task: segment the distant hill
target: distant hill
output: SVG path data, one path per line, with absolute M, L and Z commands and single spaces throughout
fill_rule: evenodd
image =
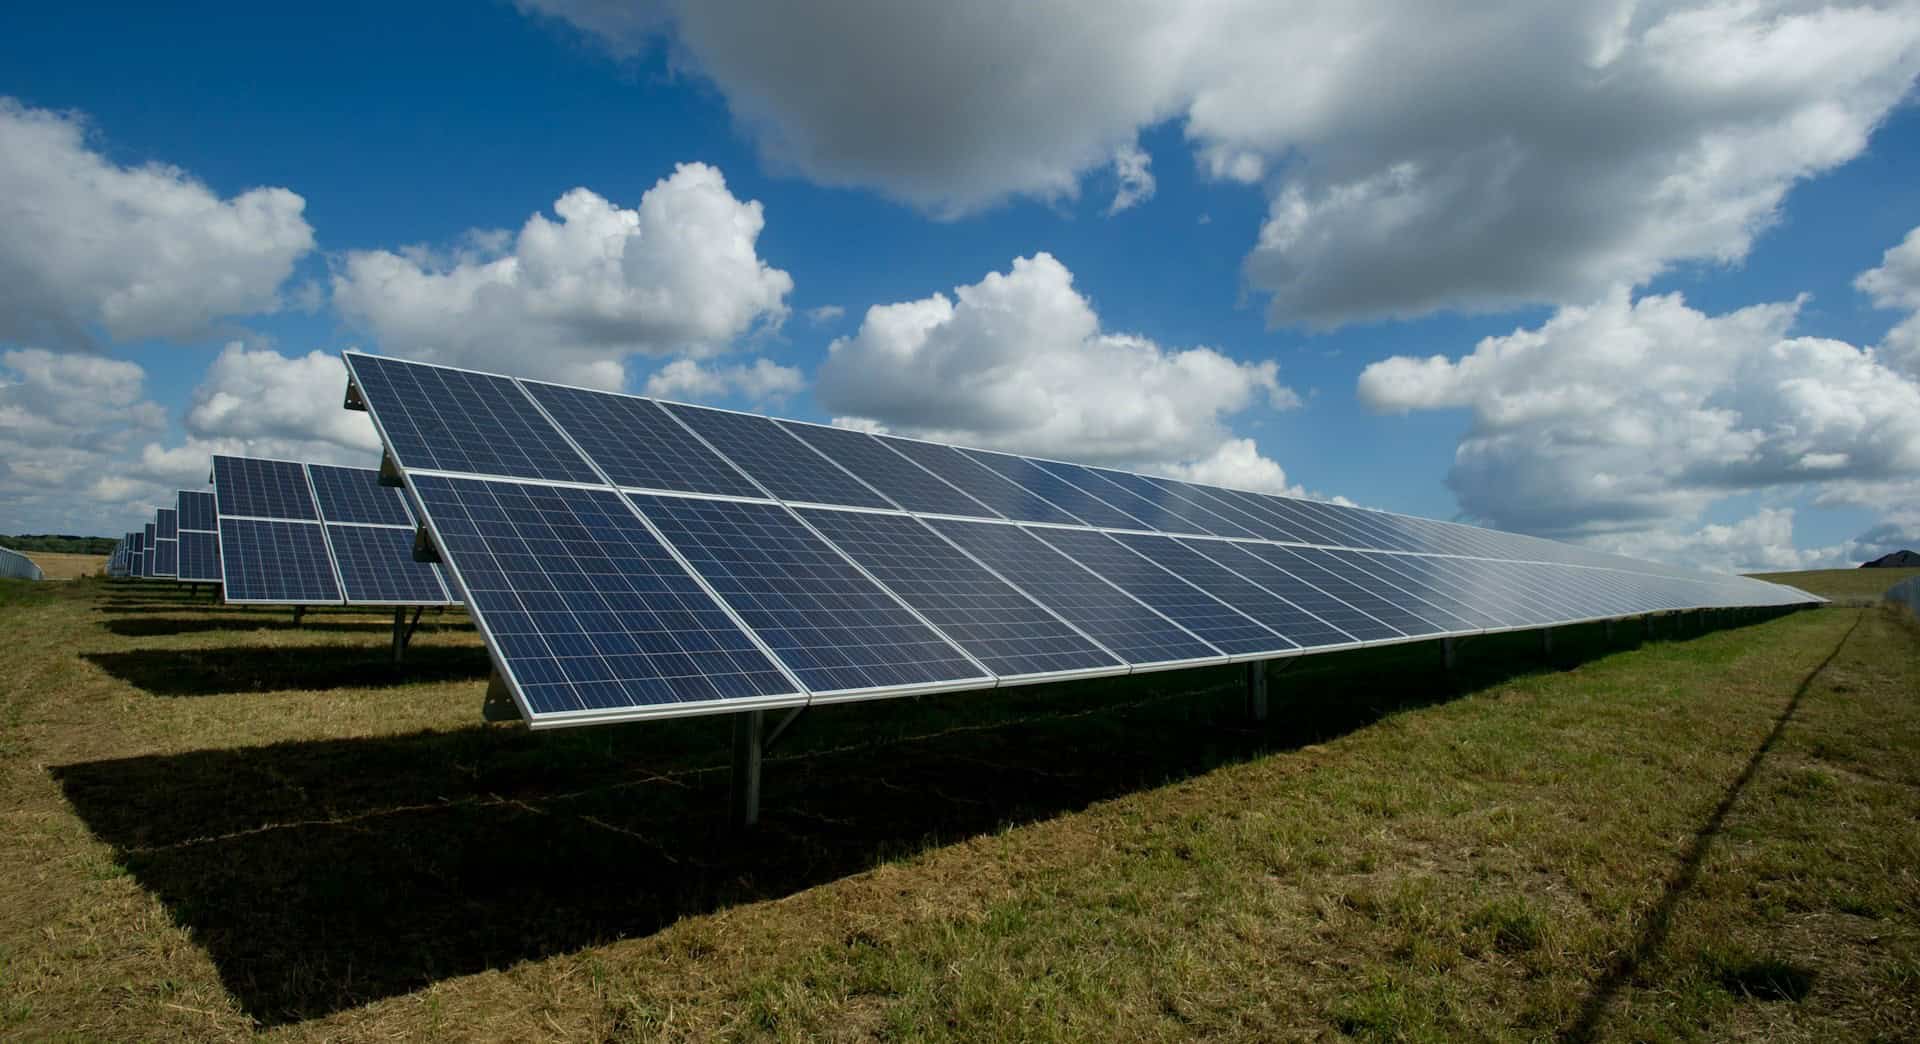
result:
M 0 546 L 22 552 L 42 552 L 109 555 L 118 542 L 116 538 L 44 534 L 22 534 L 18 535 L 0 535 Z
M 1900 550 L 1862 564 L 1861 568 L 1909 568 L 1920 567 L 1920 554 L 1912 550 Z

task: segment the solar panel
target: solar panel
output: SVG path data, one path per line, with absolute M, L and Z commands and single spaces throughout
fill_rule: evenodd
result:
M 1011 525 L 931 518 L 927 523 L 1004 577 L 1015 579 L 1026 593 L 1105 647 L 1141 669 L 1222 661 L 1225 654 L 1048 545 L 1025 529 Z
M 223 596 L 226 602 L 293 605 L 339 603 L 342 598 L 321 524 L 309 522 L 221 517 L 220 532 Z
M 1182 545 L 1212 560 L 1266 590 L 1309 612 L 1330 625 L 1363 642 L 1396 641 L 1406 637 L 1401 631 L 1257 554 L 1252 550 L 1263 545 L 1190 539 L 1181 541 Z
M 911 516 L 804 508 L 798 513 L 837 547 L 981 663 L 1002 678 L 1068 673 L 1115 672 L 1126 665 Z
M 264 518 L 298 520 L 318 520 L 318 515 L 303 465 L 296 462 L 218 455 L 213 458 L 213 478 L 218 516 L 226 517 Z
M 751 497 L 765 496 L 759 488 L 651 400 L 525 380 L 522 385 L 562 429 L 616 485 L 629 488 Z
M 948 483 L 867 433 L 845 429 L 781 421 L 783 427 L 908 511 L 977 517 L 998 518 L 999 514 Z
M 155 539 L 154 574 L 158 577 L 174 577 L 177 569 L 177 537 L 175 540 Z
M 512 379 L 349 352 L 343 355 L 350 373 L 394 457 L 406 467 L 488 475 L 593 483 L 599 478 Z
M 403 526 L 411 528 L 414 523 L 406 508 L 400 489 L 380 484 L 377 470 L 311 464 L 306 467 L 318 500 L 321 518 L 330 523 Z
M 340 577 L 345 601 L 351 604 L 439 605 L 449 600 L 433 564 L 413 561 L 414 533 L 408 528 L 327 524 L 327 538 Z
M 1142 556 L 1248 615 L 1297 646 L 1309 648 L 1354 644 L 1354 638 L 1305 610 L 1198 552 L 1175 538 L 1132 534 L 1116 534 L 1114 538 Z
M 1161 567 L 1106 534 L 1086 530 L 1037 528 L 1032 531 L 1051 545 L 1219 649 L 1233 655 L 1287 651 L 1298 646 L 1229 605 Z
M 177 579 L 183 582 L 206 582 L 219 583 L 222 578 L 217 533 L 188 530 L 183 530 L 179 538 Z
M 178 529 L 185 531 L 215 532 L 217 528 L 215 496 L 211 491 L 199 490 L 182 490 L 177 492 Z
M 1065 512 L 1041 497 L 981 465 L 953 447 L 885 436 L 875 436 L 883 445 L 911 460 L 1005 518 L 1021 521 L 1080 525 L 1081 520 Z
M 977 450 L 962 450 L 968 457 L 1090 525 L 1104 527 L 1131 529 L 1151 528 L 1139 520 L 1121 511 L 1043 468 L 1035 461 L 1023 457 Z
M 1079 468 L 1078 472 L 1120 489 L 1130 495 L 1130 499 L 1112 502 L 1129 513 L 1155 523 L 1158 528 L 1171 532 L 1207 534 L 1226 537 L 1257 537 L 1261 534 L 1217 511 L 1201 504 L 1162 483 L 1144 476 L 1098 468 Z M 1152 517 L 1141 513 L 1144 509 L 1158 513 Z M 1101 487 L 1093 490 L 1106 497 Z
M 156 575 L 154 568 L 156 549 L 156 523 L 146 523 L 144 529 L 142 575 L 151 577 Z
M 468 594 L 468 610 L 516 684 L 531 723 L 559 724 L 628 712 L 627 716 L 804 703 L 806 697 L 669 552 L 614 491 L 414 475 L 413 480 L 443 556 Z
M 667 409 L 766 489 L 786 500 L 878 508 L 894 506 L 875 492 L 767 418 L 670 403 Z
M 1430 621 L 1425 613 L 1417 613 L 1378 592 L 1382 586 L 1377 580 L 1314 549 L 1291 549 L 1269 544 L 1246 544 L 1244 548 L 1299 577 L 1324 592 L 1410 636 L 1433 635 L 1447 629 Z M 1471 631 L 1476 629 L 1462 623 L 1458 630 Z
M 134 532 L 129 534 L 130 547 L 129 552 L 129 574 L 135 577 L 145 577 L 144 558 L 145 539 L 144 532 Z
M 170 540 L 177 539 L 177 511 L 172 508 L 159 508 L 156 513 L 156 538 L 163 540 Z

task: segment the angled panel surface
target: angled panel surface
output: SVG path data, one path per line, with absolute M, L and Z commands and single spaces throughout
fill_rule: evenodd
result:
M 411 468 L 598 484 L 599 479 L 514 381 L 508 378 L 348 352 L 344 357 L 364 400 L 401 465 Z
M 414 530 L 401 527 L 328 524 L 327 534 L 348 604 L 442 605 L 450 601 L 433 564 L 413 561 Z
M 888 447 L 873 436 L 859 431 L 782 421 L 783 427 L 909 511 L 993 518 L 1000 516 L 976 500 Z
M 183 582 L 207 582 L 218 583 L 222 580 L 217 533 L 192 530 L 183 530 L 179 538 L 177 579 Z
M 884 436 L 874 436 L 881 444 L 911 460 L 1005 518 L 1022 521 L 1078 525 L 1081 521 L 1028 490 L 992 471 L 950 446 Z
M 1183 545 L 1311 613 L 1316 617 L 1361 641 L 1369 642 L 1397 640 L 1406 637 L 1401 631 L 1253 551 L 1261 545 L 1202 540 L 1183 540 Z
M 765 488 L 784 500 L 878 508 L 893 507 L 889 502 L 768 418 L 672 403 L 664 407 Z
M 321 518 L 330 523 L 412 527 L 413 521 L 406 509 L 401 489 L 380 485 L 377 470 L 313 464 L 307 466 L 318 501 Z
M 1340 646 L 1354 643 L 1356 639 L 1292 603 L 1170 537 L 1129 534 L 1116 534 L 1114 538 L 1139 554 L 1265 625 L 1295 645 L 1306 648 Z
M 228 603 L 295 604 L 338 604 L 342 599 L 321 525 L 317 522 L 224 518 L 220 519 L 220 533 L 223 597 Z
M 156 535 L 158 539 L 167 540 L 177 539 L 178 530 L 177 519 L 177 510 L 173 508 L 159 508 L 156 513 Z
M 217 531 L 215 496 L 210 490 L 182 490 L 177 493 L 178 529 L 206 532 Z
M 1082 565 L 1101 576 L 1221 650 L 1233 655 L 1293 650 L 1298 645 L 1149 560 L 1107 534 L 1082 530 L 1035 528 L 1032 532 Z
M 522 385 L 617 486 L 755 498 L 765 496 L 749 480 L 665 412 L 665 408 L 651 400 L 525 380 Z
M 218 455 L 213 457 L 213 474 L 218 516 L 298 520 L 317 520 L 318 516 L 303 464 L 295 462 Z
M 177 539 L 157 539 L 155 543 L 154 574 L 159 577 L 174 577 L 177 570 Z
M 1038 462 L 1025 457 L 979 450 L 962 450 L 967 457 L 1092 526 L 1140 530 L 1153 528 L 1045 468 Z

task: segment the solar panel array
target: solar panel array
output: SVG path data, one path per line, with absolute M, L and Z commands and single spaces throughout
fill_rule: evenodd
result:
M 221 583 L 222 576 L 218 536 L 218 524 L 214 493 L 203 490 L 179 490 L 176 499 L 178 535 L 178 566 L 175 578 L 182 582 L 200 583 L 204 582 Z
M 348 353 L 352 400 L 370 410 L 391 462 L 419 499 L 421 515 L 524 717 L 545 726 L 866 698 L 1277 657 L 1384 643 L 1550 626 L 1669 610 L 1817 602 L 1794 588 L 1648 563 L 1521 536 L 1364 509 L 854 431 Z
M 416 522 L 401 490 L 380 485 L 376 470 L 221 455 L 213 457 L 213 552 L 228 603 L 307 605 L 323 604 L 420 606 L 454 604 L 438 566 L 413 558 Z

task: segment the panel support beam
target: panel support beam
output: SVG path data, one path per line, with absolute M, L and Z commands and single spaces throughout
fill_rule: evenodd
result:
M 392 660 L 396 665 L 403 662 L 405 651 L 418 625 L 423 611 L 423 607 L 415 607 L 411 622 L 408 621 L 406 607 L 395 607 L 394 613 L 392 639 Z
M 1443 668 L 1449 671 L 1453 670 L 1457 664 L 1457 647 L 1455 638 L 1442 638 L 1441 645 Z
M 755 710 L 734 715 L 731 786 L 730 791 L 729 826 L 738 832 L 758 824 L 762 761 L 765 742 L 765 711 Z
M 1553 628 L 1550 627 L 1541 629 L 1541 651 L 1543 655 L 1551 656 L 1553 652 Z
M 1253 661 L 1246 664 L 1246 708 L 1248 718 L 1256 722 L 1265 722 L 1268 717 L 1268 664 L 1264 661 Z
M 488 722 L 516 722 L 521 720 L 521 716 L 503 677 L 496 670 L 491 676 L 482 707 L 482 718 Z
M 306 610 L 306 606 L 302 605 L 295 605 L 293 608 L 293 622 L 296 627 L 300 626 Z
M 1603 624 L 1603 630 L 1604 638 L 1607 644 L 1611 645 L 1615 638 L 1615 621 L 1612 619 L 1607 619 Z

